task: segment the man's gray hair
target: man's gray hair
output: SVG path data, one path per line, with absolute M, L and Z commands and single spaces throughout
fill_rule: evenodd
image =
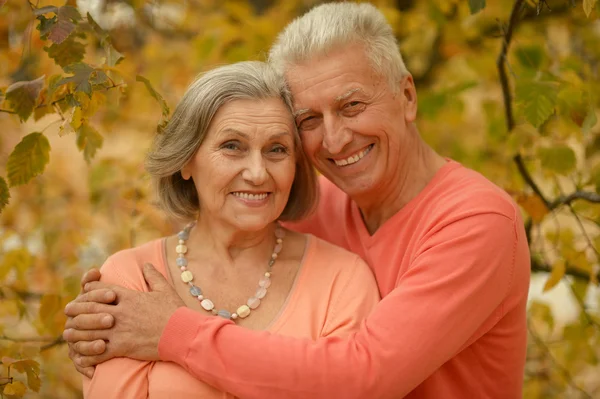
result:
M 403 61 L 392 29 L 382 13 L 373 5 L 365 3 L 328 3 L 317 6 L 302 16 L 295 19 L 280 33 L 270 51 L 269 56 L 269 61 L 279 73 L 284 74 L 288 66 L 296 65 L 322 55 L 328 51 L 356 43 L 364 45 L 367 55 L 371 62 L 373 69 L 381 76 L 388 79 L 391 88 L 395 89 L 401 78 L 409 73 Z
M 290 113 L 290 120 L 293 126 L 290 95 L 282 76 L 274 71 L 272 67 L 263 62 L 248 61 L 216 68 L 200 76 L 189 86 L 174 112 L 164 132 L 156 135 L 153 147 L 147 156 L 145 165 L 146 169 L 155 181 L 159 205 L 172 216 L 181 220 L 192 220 L 196 218 L 201 207 L 195 185 L 203 183 L 183 179 L 181 169 L 189 162 L 204 140 L 208 132 L 210 124 L 220 107 L 229 102 L 242 99 L 260 100 L 273 98 L 281 99 Z M 314 208 L 317 197 L 316 175 L 302 149 L 299 135 L 294 127 L 296 163 L 296 174 L 287 204 L 279 220 L 297 220 L 308 214 Z

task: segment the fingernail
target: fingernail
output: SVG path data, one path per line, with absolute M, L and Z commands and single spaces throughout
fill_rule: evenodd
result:
M 93 372 L 88 372 L 87 371 L 86 376 L 91 379 L 92 377 L 93 379 Z
M 112 291 L 108 291 L 110 292 L 105 293 L 104 298 L 109 301 L 114 299 L 114 293 Z
M 67 314 L 71 306 L 71 302 L 70 302 L 65 306 L 64 311 L 64 313 Z
M 112 323 L 112 317 L 110 316 L 105 316 L 102 320 L 103 327 L 104 326 L 109 328 Z
M 77 357 L 75 360 L 75 362 L 77 365 L 81 365 L 82 364 L 82 360 L 81 357 Z
M 84 291 L 85 291 L 87 292 L 90 288 L 90 284 L 88 283 L 87 282 L 84 286 Z

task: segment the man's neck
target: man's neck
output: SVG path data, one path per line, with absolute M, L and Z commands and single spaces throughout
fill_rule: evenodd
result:
M 422 191 L 433 178 L 437 172 L 447 161 L 439 155 L 421 139 L 415 128 L 412 144 L 407 148 L 411 148 L 410 154 L 406 154 L 402 163 L 398 165 L 398 169 L 393 175 L 391 181 L 386 181 L 385 186 L 377 187 L 377 196 L 366 196 L 362 198 L 353 198 L 357 204 L 359 208 L 368 231 L 372 235 L 390 218 L 399 211 Z

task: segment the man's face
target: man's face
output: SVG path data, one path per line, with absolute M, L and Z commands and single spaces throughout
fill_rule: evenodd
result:
M 376 74 L 372 68 L 362 46 L 351 45 L 292 67 L 285 74 L 293 96 L 295 118 L 306 154 L 320 172 L 353 198 L 374 195 L 391 182 L 408 150 L 403 146 L 407 133 L 407 127 L 416 117 L 416 96 L 411 76 L 407 76 L 399 82 L 395 93 L 391 90 L 387 79 Z

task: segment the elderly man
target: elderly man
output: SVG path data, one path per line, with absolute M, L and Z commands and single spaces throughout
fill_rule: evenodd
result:
M 294 98 L 294 112 L 305 152 L 326 179 L 321 180 L 321 200 L 316 214 L 294 228 L 316 235 L 359 254 L 372 267 L 383 299 L 357 332 L 344 339 L 326 338 L 313 342 L 237 328 L 231 321 L 198 313 L 181 306 L 172 288 L 149 266 L 145 276 L 155 292 L 141 293 L 97 283 L 98 271 L 85 276 L 86 292 L 66 308 L 70 317 L 64 336 L 73 344 L 71 355 L 81 372 L 92 373 L 91 366 L 116 356 L 176 362 L 201 380 L 243 398 L 476 398 L 520 398 L 526 347 L 526 303 L 529 284 L 529 252 L 519 210 L 506 193 L 475 172 L 437 154 L 420 137 L 416 126 L 417 96 L 412 77 L 405 68 L 392 31 L 382 15 L 371 5 L 341 3 L 320 5 L 292 23 L 282 32 L 270 53 L 270 61 L 284 73 Z

